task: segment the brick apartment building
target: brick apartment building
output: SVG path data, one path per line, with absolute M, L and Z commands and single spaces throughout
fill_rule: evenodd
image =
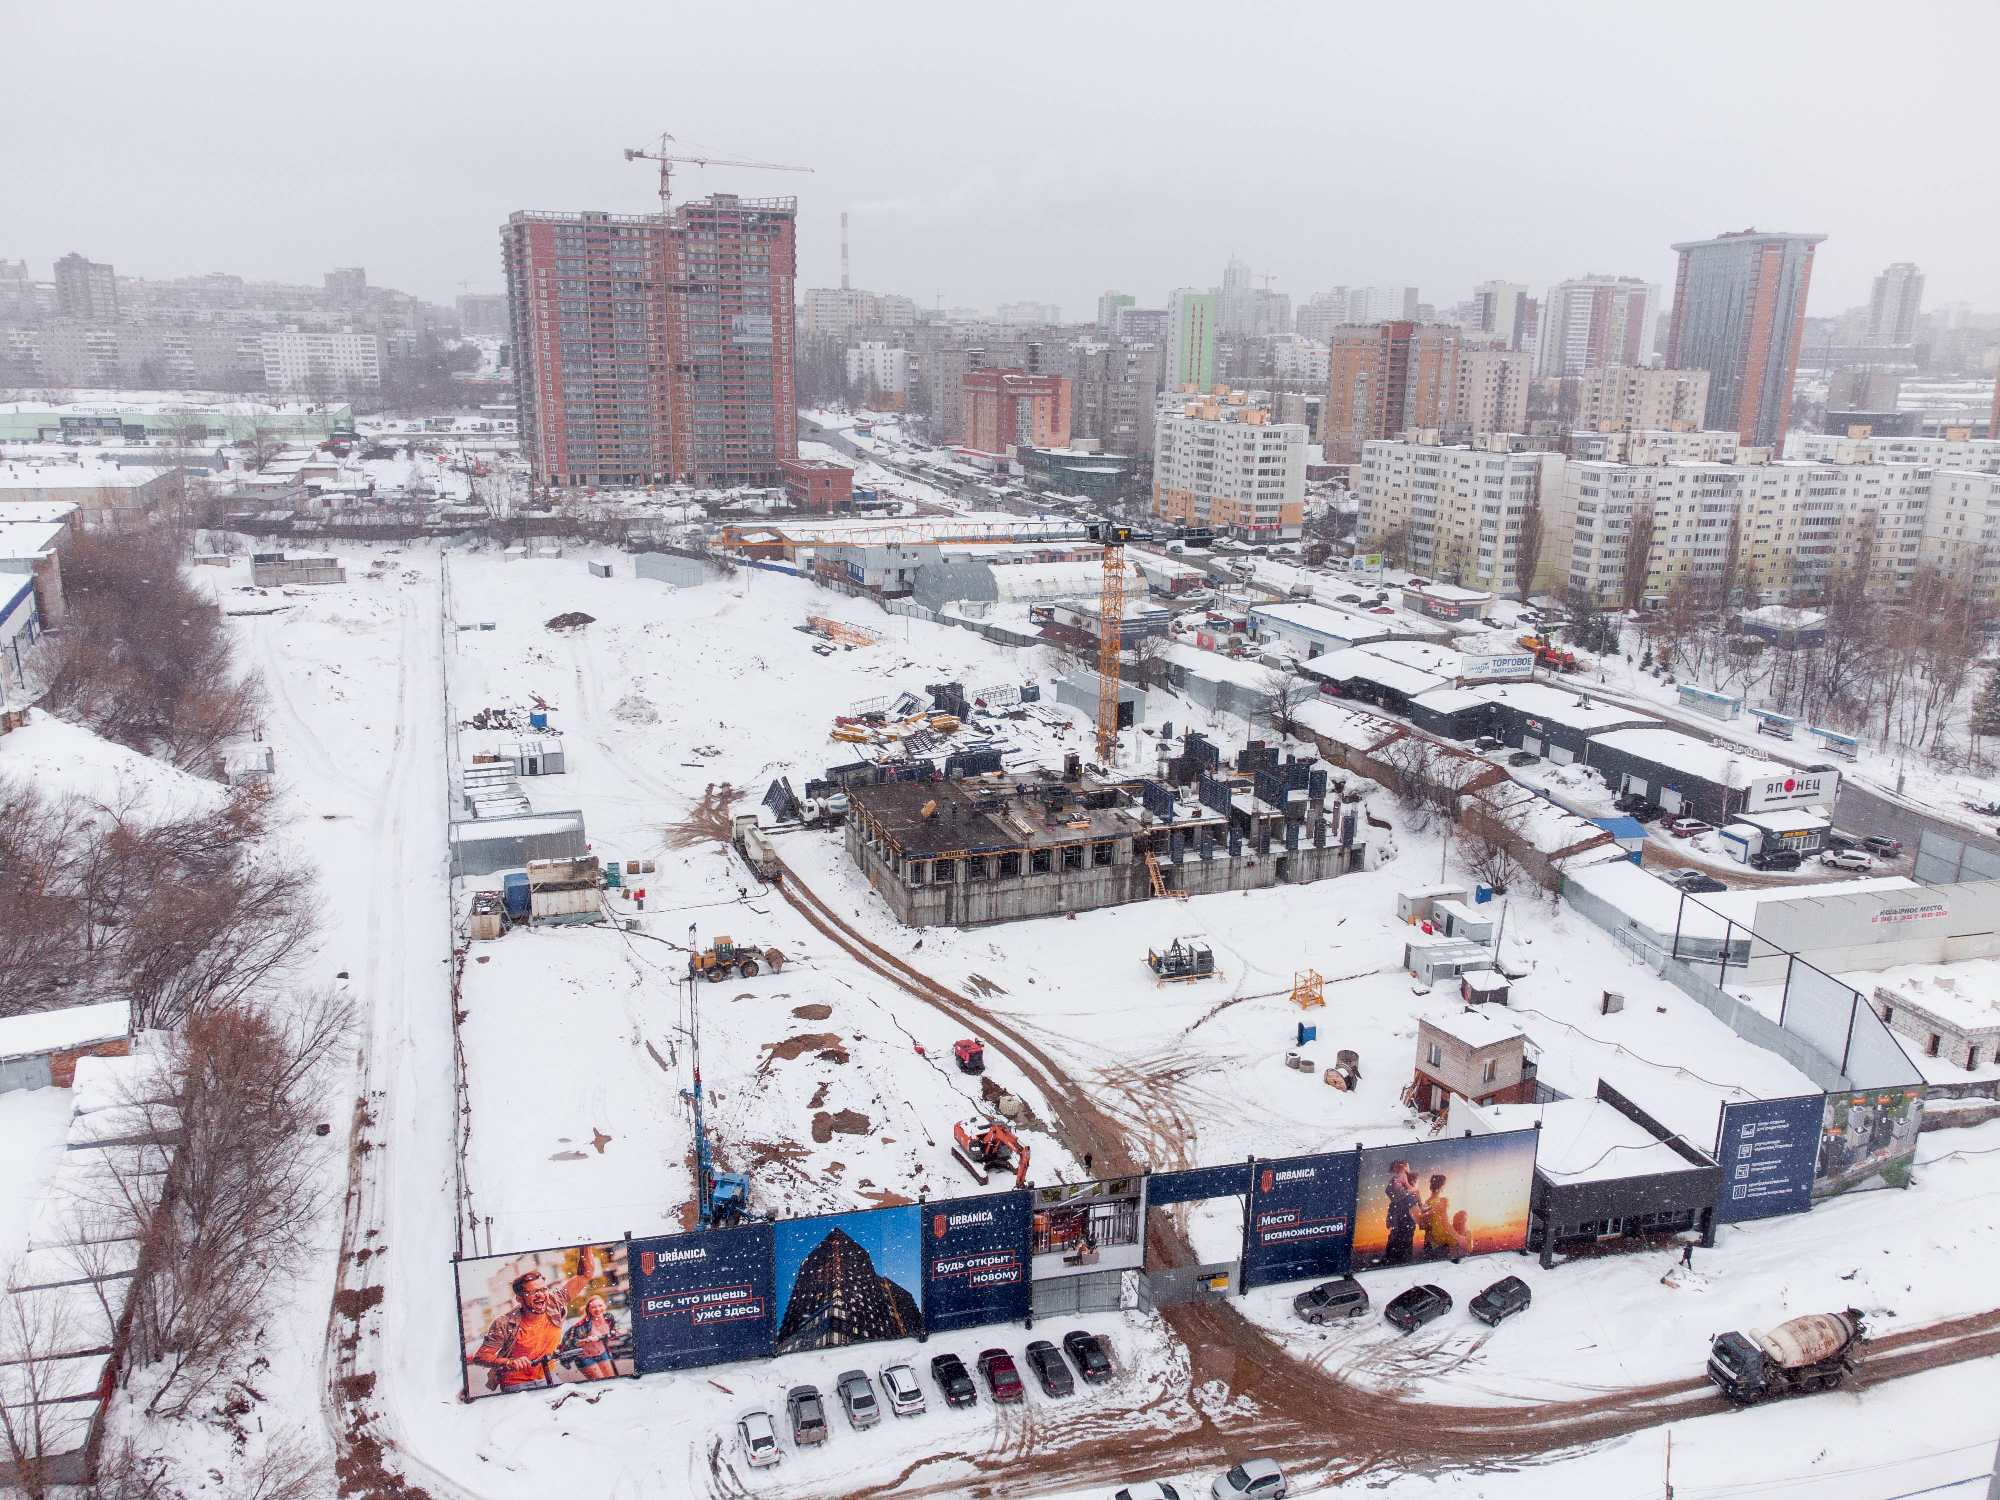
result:
M 1350 465 L 1359 461 L 1365 442 L 1397 437 L 1407 430 L 1449 427 L 1458 391 L 1462 337 L 1456 328 L 1398 320 L 1367 326 L 1347 326 L 1334 330 L 1329 353 L 1329 388 L 1320 423 L 1327 462 Z
M 666 480 L 702 484 L 777 483 L 783 462 L 797 457 L 794 364 L 795 199 L 717 194 L 662 214 L 516 212 L 501 229 L 521 442 L 538 486 L 637 486 Z
M 964 446 L 977 453 L 999 457 L 1009 455 L 1017 444 L 1049 449 L 1067 447 L 1071 434 L 1072 385 L 1069 377 L 1053 374 L 1031 374 L 1019 369 L 989 368 L 966 371 L 962 383 L 967 435 Z

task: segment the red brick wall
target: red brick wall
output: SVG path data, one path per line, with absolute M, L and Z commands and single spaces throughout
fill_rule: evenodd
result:
M 60 1052 L 51 1057 L 52 1086 L 66 1089 L 73 1086 L 77 1060 L 85 1056 L 124 1057 L 130 1054 L 130 1038 L 121 1038 L 91 1046 Z

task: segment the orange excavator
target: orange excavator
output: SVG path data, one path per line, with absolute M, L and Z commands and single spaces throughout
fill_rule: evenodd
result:
M 982 1186 L 988 1183 L 992 1173 L 1013 1170 L 1016 1188 L 1025 1186 L 1030 1162 L 1030 1151 L 1004 1122 L 974 1119 L 954 1123 L 952 1154 Z

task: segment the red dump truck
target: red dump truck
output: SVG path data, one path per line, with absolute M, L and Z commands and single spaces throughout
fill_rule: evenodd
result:
M 1862 1312 L 1851 1308 L 1841 1313 L 1812 1314 L 1794 1318 L 1767 1331 L 1729 1332 L 1713 1338 L 1707 1375 L 1728 1399 L 1747 1405 L 1780 1395 L 1834 1388 L 1855 1370 L 1854 1356 L 1865 1339 Z

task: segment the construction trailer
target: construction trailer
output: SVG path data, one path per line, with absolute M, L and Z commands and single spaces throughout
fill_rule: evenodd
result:
M 298 584 L 336 584 L 346 582 L 344 566 L 337 557 L 288 557 L 282 553 L 261 553 L 252 556 L 252 584 L 257 587 L 276 587 Z

